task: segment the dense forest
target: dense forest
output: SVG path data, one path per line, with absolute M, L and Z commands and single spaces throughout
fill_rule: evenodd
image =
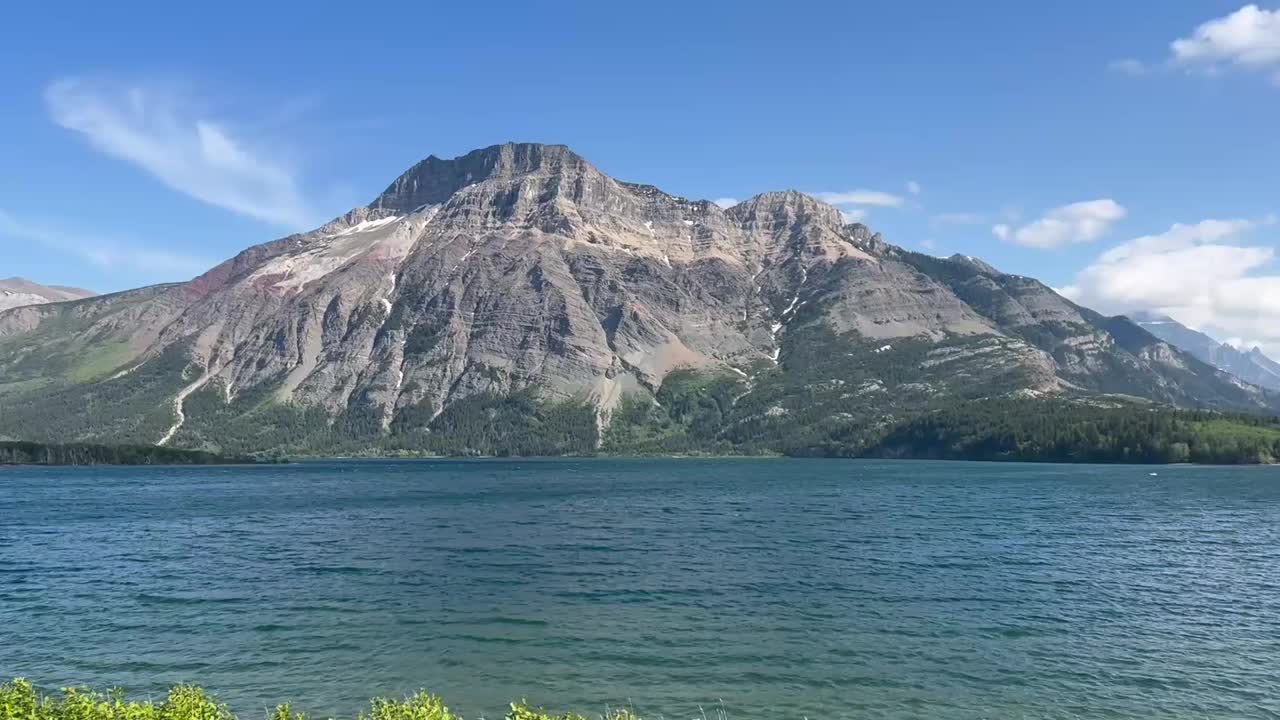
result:
M 0 465 L 195 465 L 255 463 L 261 460 L 245 456 L 235 457 L 204 451 L 186 450 L 150 445 L 104 445 L 79 443 L 67 444 L 55 444 L 14 441 L 0 441 Z
M 1270 464 L 1280 460 L 1280 422 L 1276 418 L 1136 406 L 1106 408 L 1061 401 L 1031 403 L 1005 400 L 971 404 L 932 412 L 894 426 L 878 442 L 859 453 L 865 456 L 981 460 L 1112 463 Z
M 665 385 L 653 399 L 631 396 L 616 413 L 603 439 L 601 451 L 613 454 L 775 454 L 816 457 L 851 457 L 1113 463 L 1158 463 L 1267 464 L 1280 461 L 1280 418 L 1171 408 L 1119 398 L 1059 399 L 1012 397 L 966 400 L 869 423 L 850 416 L 845 423 L 796 422 L 789 430 L 775 433 L 773 443 L 761 438 L 751 427 L 771 420 L 769 409 L 760 416 L 735 420 L 731 412 L 733 383 L 725 378 L 708 378 L 690 374 Z M 774 411 L 776 418 L 792 417 L 791 413 Z

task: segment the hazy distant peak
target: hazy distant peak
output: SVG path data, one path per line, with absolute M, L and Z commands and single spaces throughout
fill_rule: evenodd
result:
M 1168 315 L 1146 310 L 1130 312 L 1129 317 L 1136 323 L 1160 339 L 1185 351 L 1205 362 L 1250 383 L 1272 389 L 1280 390 L 1280 365 L 1268 357 L 1257 347 L 1247 350 L 1224 343 L 1206 334 L 1187 327 Z
M 97 294 L 91 291 L 73 287 L 40 285 L 24 278 L 16 276 L 0 280 L 0 310 L 16 307 L 74 300 L 89 297 Z

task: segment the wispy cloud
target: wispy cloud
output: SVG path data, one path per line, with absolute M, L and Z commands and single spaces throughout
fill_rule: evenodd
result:
M 1123 58 L 1125 59 L 1115 60 L 1108 65 L 1108 69 L 1113 72 L 1133 77 L 1140 77 L 1146 75 L 1149 70 L 1146 64 L 1140 60 L 1133 58 Z
M 817 192 L 814 196 L 832 205 L 857 205 L 881 207 L 899 207 L 903 205 L 905 200 L 902 196 L 886 192 L 862 189 L 839 192 Z
M 867 210 L 862 208 L 852 208 L 845 210 L 840 210 L 841 215 L 845 223 L 857 223 L 863 221 L 867 215 Z
M 1246 242 L 1247 235 L 1270 224 L 1270 218 L 1261 221 L 1238 219 L 1207 219 L 1194 224 L 1175 224 L 1163 233 L 1139 237 L 1105 251 L 1076 275 L 1072 284 L 1059 291 L 1078 302 L 1112 314 L 1140 310 L 1156 310 L 1195 328 L 1215 330 L 1236 338 L 1250 338 L 1249 343 L 1264 345 L 1269 352 L 1280 352 L 1280 276 L 1269 270 L 1277 251 L 1266 243 Z
M 96 150 L 135 165 L 173 189 L 214 206 L 277 225 L 294 229 L 307 228 L 317 220 L 301 193 L 295 175 L 285 164 L 235 134 L 225 123 L 205 116 L 178 95 L 158 88 L 71 78 L 57 81 L 46 89 L 45 98 L 51 118 L 59 125 L 83 135 Z
M 724 197 L 713 200 L 712 202 L 722 208 L 728 208 L 733 206 L 739 204 L 740 200 L 730 197 Z
M 919 195 L 922 191 L 922 186 L 917 181 L 909 180 L 905 186 L 908 193 L 912 195 Z
M 980 225 L 988 222 L 988 217 L 984 214 L 980 213 L 962 212 L 937 213 L 930 218 L 930 223 L 936 226 L 959 225 Z
M 184 280 L 199 274 L 213 265 L 205 258 L 145 246 L 112 238 L 74 232 L 45 222 L 20 220 L 4 210 L 0 210 L 0 237 L 6 237 L 26 243 L 33 243 L 53 251 L 74 257 L 103 269 L 141 274 L 156 280 Z
M 991 232 L 999 239 L 1034 248 L 1049 249 L 1072 243 L 1090 242 L 1099 238 L 1116 222 L 1124 218 L 1128 211 L 1113 199 L 1098 199 L 1073 203 L 1049 210 L 1043 217 L 1017 228 L 1005 223 L 994 225 Z

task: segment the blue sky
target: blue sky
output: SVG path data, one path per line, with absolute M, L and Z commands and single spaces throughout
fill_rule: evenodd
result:
M 975 254 L 1010 272 L 1036 276 L 1101 310 L 1156 307 L 1225 338 L 1280 350 L 1280 274 L 1274 266 L 1280 139 L 1280 5 L 1254 7 L 1235 2 L 1037 3 L 993 1 L 971 4 L 947 3 L 385 3 L 338 11 L 303 4 L 226 2 L 191 10 L 169 3 L 13 4 L 0 28 L 0 273 L 105 291 L 188 277 L 249 245 L 313 226 L 368 201 L 407 166 L 431 153 L 447 157 L 510 139 L 566 143 L 616 178 L 652 183 L 685 197 L 736 198 L 787 187 L 822 194 L 899 245 L 939 254 Z

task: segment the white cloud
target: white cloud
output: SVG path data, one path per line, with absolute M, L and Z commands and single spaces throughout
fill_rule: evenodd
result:
M 284 164 L 250 147 L 220 122 L 201 116 L 174 94 L 141 86 L 126 87 L 78 79 L 63 79 L 46 88 L 45 98 L 53 122 L 83 135 L 96 150 L 138 166 L 173 189 L 209 204 L 263 221 L 295 229 L 310 227 L 316 219 L 303 198 L 293 174 Z
M 1280 10 L 1271 11 L 1249 4 L 1226 16 L 1210 20 L 1197 27 L 1191 36 L 1173 41 L 1170 46 L 1174 62 L 1182 65 L 1210 68 L 1228 64 L 1257 68 L 1280 64 Z
M 867 210 L 860 208 L 853 208 L 846 210 L 841 210 L 841 215 L 845 223 L 857 223 L 863 221 L 867 215 Z
M 925 249 L 931 251 L 937 249 L 937 244 L 935 240 L 930 238 L 921 241 L 920 246 Z
M 1191 225 L 1175 224 L 1164 233 L 1140 237 L 1108 250 L 1077 274 L 1071 285 L 1059 291 L 1076 301 L 1112 315 L 1137 310 L 1156 310 L 1192 327 L 1238 338 L 1247 338 L 1272 353 L 1280 352 L 1280 276 L 1270 267 L 1276 254 L 1272 247 L 1244 242 L 1247 235 L 1268 223 L 1241 219 L 1207 220 Z
M 153 280 L 186 280 L 203 272 L 214 264 L 203 258 L 103 237 L 72 232 L 45 223 L 21 221 L 0 209 L 0 237 L 7 237 L 28 243 L 34 243 L 54 251 L 72 256 L 105 270 L 132 272 L 148 276 Z
M 979 213 L 952 212 L 950 213 L 942 213 L 934 215 L 930 218 L 930 223 L 936 226 L 951 225 L 978 225 L 987 223 L 987 216 Z
M 841 192 L 820 192 L 815 194 L 816 197 L 832 205 L 860 205 L 880 207 L 901 207 L 906 200 L 901 196 L 886 192 L 870 190 L 853 190 Z
M 1111 71 L 1133 77 L 1139 77 L 1147 74 L 1148 68 L 1145 63 L 1137 59 L 1131 58 L 1124 58 L 1110 63 L 1108 67 Z
M 1110 226 L 1124 217 L 1128 211 L 1112 199 L 1098 199 L 1070 204 L 1049 210 L 1043 217 L 1015 229 L 1006 223 L 993 226 L 992 231 L 996 237 L 1024 246 L 1045 249 L 1058 247 L 1065 244 L 1090 242 L 1096 240 L 1108 230 Z
M 921 185 L 918 182 L 911 180 L 906 183 L 906 188 L 908 193 L 912 195 L 918 195 L 921 193 L 922 189 Z
M 1248 352 L 1255 348 L 1259 348 L 1266 344 L 1265 341 L 1257 339 L 1249 339 L 1236 337 L 1232 337 L 1221 341 L 1239 350 Z
M 712 202 L 722 208 L 729 208 L 740 203 L 739 199 L 728 197 L 714 199 Z

